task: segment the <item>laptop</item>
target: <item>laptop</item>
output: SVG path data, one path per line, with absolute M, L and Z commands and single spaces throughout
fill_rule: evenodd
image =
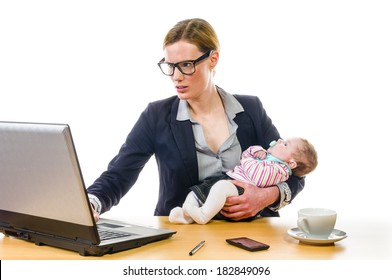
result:
M 65 124 L 53 124 L 10 122 L 0 122 L 0 231 L 6 235 L 33 242 L 37 245 L 47 245 L 75 251 L 84 256 L 100 256 L 134 248 L 171 237 L 176 231 L 166 229 L 130 224 L 108 219 L 101 219 L 98 223 L 94 221 L 69 125 Z

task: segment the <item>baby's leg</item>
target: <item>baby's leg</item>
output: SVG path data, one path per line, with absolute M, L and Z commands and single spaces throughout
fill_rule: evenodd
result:
M 198 202 L 196 198 L 196 195 L 192 192 L 190 192 L 187 196 L 182 208 L 180 207 L 176 207 L 172 209 L 169 215 L 169 221 L 172 223 L 186 224 L 190 224 L 194 222 L 194 220 L 189 216 L 185 210 L 186 207 L 194 206 L 198 207 Z
M 238 196 L 238 191 L 236 186 L 230 182 L 226 180 L 221 180 L 216 183 L 212 186 L 209 194 L 204 205 L 201 207 L 193 206 L 186 205 L 185 211 L 191 216 L 193 220 L 199 224 L 205 224 L 209 222 L 223 207 L 225 203 L 227 197 L 232 196 Z

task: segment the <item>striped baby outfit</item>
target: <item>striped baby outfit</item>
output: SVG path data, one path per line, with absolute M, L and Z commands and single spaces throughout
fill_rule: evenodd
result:
M 242 154 L 241 163 L 237 166 L 231 171 L 227 172 L 227 175 L 234 179 L 235 179 L 253 184 L 259 187 L 271 186 L 287 180 L 291 174 L 291 170 L 289 166 L 284 162 L 275 157 L 268 153 L 265 159 L 259 159 L 254 156 L 257 151 L 264 150 L 261 146 L 252 146 L 245 150 Z

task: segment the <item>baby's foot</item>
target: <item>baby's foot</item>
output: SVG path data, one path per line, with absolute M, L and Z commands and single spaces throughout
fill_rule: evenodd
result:
M 169 220 L 171 223 L 186 224 L 190 224 L 194 222 L 192 218 L 185 213 L 181 207 L 176 207 L 172 209 L 169 215 Z

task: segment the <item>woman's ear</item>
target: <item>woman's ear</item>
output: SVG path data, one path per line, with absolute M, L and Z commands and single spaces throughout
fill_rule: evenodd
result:
M 210 54 L 210 58 L 211 64 L 210 62 L 211 68 L 215 68 L 219 60 L 219 52 L 217 51 L 213 51 L 211 55 Z

